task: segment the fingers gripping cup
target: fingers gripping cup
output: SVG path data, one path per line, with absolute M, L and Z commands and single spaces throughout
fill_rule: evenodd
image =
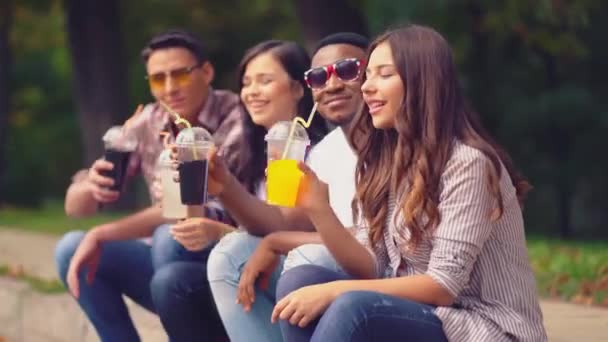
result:
M 122 191 L 125 182 L 127 170 L 131 153 L 136 149 L 138 142 L 136 136 L 121 126 L 112 126 L 105 134 L 102 139 L 104 143 L 105 150 L 104 159 L 112 163 L 114 169 L 101 173 L 105 176 L 114 179 L 114 185 L 110 187 L 111 190 Z
M 178 158 L 180 164 L 178 168 L 180 181 L 181 203 L 185 205 L 201 205 L 206 202 L 207 190 L 207 175 L 208 169 L 207 154 L 213 146 L 213 139 L 210 133 L 201 127 L 192 127 L 181 130 L 176 139 L 176 143 Z
M 161 153 L 158 159 L 157 166 L 159 173 L 162 190 L 162 214 L 164 218 L 172 220 L 173 219 L 181 219 L 186 218 L 188 214 L 187 207 L 181 203 L 180 187 L 179 183 L 175 181 L 175 177 L 178 172 L 172 167 L 171 150 L 165 148 Z
M 267 156 L 268 160 L 267 169 L 267 200 L 269 204 L 290 207 L 294 207 L 296 202 L 300 181 L 302 174 L 297 165 L 298 161 L 304 161 L 307 149 L 310 143 L 306 130 L 301 125 L 296 124 L 291 143 L 287 144 L 293 122 L 285 121 L 281 121 L 272 126 L 265 138 L 267 145 Z M 284 151 L 287 146 L 288 150 Z

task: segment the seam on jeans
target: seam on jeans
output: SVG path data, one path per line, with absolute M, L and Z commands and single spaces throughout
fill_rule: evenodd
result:
M 354 328 L 349 331 L 346 336 L 348 336 L 348 340 L 353 340 L 353 337 L 357 331 L 359 331 L 364 325 L 367 326 L 370 319 L 395 318 L 404 319 L 415 322 L 420 323 L 423 325 L 434 326 L 432 327 L 440 328 L 445 336 L 445 332 L 443 332 L 443 326 L 441 320 L 437 317 L 438 322 L 432 322 L 425 320 L 416 319 L 411 317 L 411 315 L 399 315 L 395 314 L 391 315 L 387 314 L 369 314 L 364 317 L 360 320 L 355 320 Z

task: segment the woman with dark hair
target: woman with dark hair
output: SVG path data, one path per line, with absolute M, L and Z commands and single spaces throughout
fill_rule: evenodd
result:
M 243 153 L 239 164 L 237 178 L 247 187 L 250 192 L 263 196 L 265 190 L 259 188 L 263 183 L 266 164 L 265 142 L 264 137 L 269 129 L 276 123 L 280 121 L 290 121 L 297 115 L 306 120 L 312 107 L 312 95 L 304 80 L 304 72 L 308 69 L 310 62 L 309 56 L 301 46 L 293 42 L 270 40 L 258 44 L 247 51 L 239 64 L 239 91 L 241 100 L 246 110 L 244 114 L 244 145 L 250 149 L 250 153 Z M 307 132 L 313 146 L 326 135 L 328 130 L 325 120 L 319 116 L 315 116 Z
M 235 175 L 239 182 L 246 187 L 249 192 L 260 199 L 265 199 L 266 193 L 265 185 L 266 145 L 264 138 L 268 130 L 278 121 L 290 121 L 297 116 L 307 119 L 312 107 L 312 98 L 310 89 L 305 85 L 304 72 L 310 67 L 310 60 L 305 50 L 296 43 L 286 41 L 270 40 L 258 44 L 247 51 L 240 64 L 238 73 L 240 98 L 244 109 L 244 121 L 243 146 L 250 150 L 242 153 Z M 253 240 L 262 239 L 248 233 L 247 229 L 237 230 L 233 227 L 204 218 L 190 218 L 173 226 L 172 230 L 178 241 L 183 237 L 189 241 L 183 241 L 184 247 L 196 250 L 200 249 L 212 242 L 222 239 L 213 250 L 221 249 L 224 241 L 237 234 L 245 234 Z M 254 332 L 247 332 L 247 321 L 237 326 L 234 319 L 226 319 L 227 313 L 231 308 L 228 303 L 216 306 L 229 336 L 233 340 L 245 331 L 250 338 Z M 214 296 L 231 304 L 235 304 L 238 283 L 217 281 L 210 278 Z M 327 122 L 320 116 L 315 116 L 307 132 L 313 146 L 327 134 Z M 281 337 L 277 327 L 276 331 L 260 331 L 261 340 L 272 340 L 273 336 Z M 238 251 L 244 254 L 252 246 L 246 245 Z M 269 303 L 267 316 L 264 321 L 266 323 L 273 305 Z M 222 272 L 229 272 L 228 268 L 223 268 Z
M 273 321 L 279 320 L 285 341 L 360 341 L 383 340 L 434 341 L 546 341 L 534 278 L 527 255 L 521 205 L 530 186 L 515 170 L 508 156 L 491 138 L 472 111 L 467 108 L 449 46 L 442 36 L 430 28 L 412 25 L 382 34 L 371 46 L 362 91 L 367 107 L 354 121 L 352 135 L 359 160 L 356 172 L 356 196 L 352 205 L 356 209 L 357 229 L 353 235 L 346 232 L 328 205 L 327 185 L 321 182 L 311 170 L 301 163 L 308 191 L 301 199 L 301 203 L 330 251 L 350 277 L 312 265 L 299 266 L 285 273 L 279 280 L 276 298 L 282 298 L 274 308 Z

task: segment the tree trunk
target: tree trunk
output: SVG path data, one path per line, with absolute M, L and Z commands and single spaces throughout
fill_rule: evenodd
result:
M 4 180 L 6 165 L 5 157 L 6 153 L 6 149 L 8 118 L 9 111 L 10 87 L 11 53 L 10 54 L 9 34 L 12 21 L 12 16 L 13 4 L 12 0 L 4 0 L 0 5 L 0 205 L 6 200 L 3 196 L 5 193 L 4 184 Z
M 78 111 L 84 147 L 84 159 L 87 166 L 102 155 L 102 145 L 101 138 L 107 129 L 112 125 L 117 124 L 128 115 L 127 74 L 126 62 L 123 56 L 122 36 L 120 32 L 118 0 L 66 0 L 67 24 L 67 30 L 73 67 L 74 81 L 73 85 L 76 107 Z
M 306 47 L 310 50 L 314 47 L 317 41 L 332 33 L 347 31 L 368 35 L 368 30 L 366 22 L 360 10 L 356 8 L 347 0 L 295 0 L 295 4 L 300 24 Z
M 74 75 L 73 90 L 76 106 L 78 113 L 83 144 L 85 165 L 88 166 L 103 155 L 102 136 L 110 126 L 121 123 L 129 113 L 128 105 L 127 64 L 123 54 L 123 47 L 122 36 L 120 28 L 119 0 L 66 0 L 67 30 Z M 121 196 L 121 200 L 111 208 L 127 209 L 134 207 L 135 197 L 133 191 L 128 191 Z

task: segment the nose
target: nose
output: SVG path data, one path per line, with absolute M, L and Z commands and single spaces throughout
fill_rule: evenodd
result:
M 370 94 L 374 92 L 375 92 L 376 89 L 371 79 L 368 79 L 362 84 L 361 89 L 362 93 L 366 94 Z
M 167 75 L 166 79 L 165 77 L 164 89 L 166 94 L 170 94 L 176 91 L 178 87 L 176 80 L 175 80 L 169 75 Z
M 333 73 L 332 71 L 324 89 L 329 92 L 334 92 L 343 88 L 344 88 L 344 82 L 338 78 L 334 71 Z

